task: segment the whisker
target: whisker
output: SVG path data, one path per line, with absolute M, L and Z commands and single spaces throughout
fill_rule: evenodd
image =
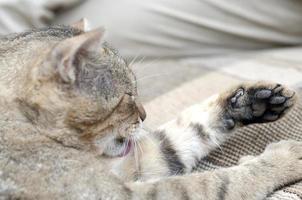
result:
M 223 151 L 221 147 L 221 145 L 220 145 L 214 140 L 211 141 L 219 148 L 222 153 L 223 153 Z
M 143 151 L 139 141 L 137 141 L 137 144 L 141 153 L 141 155 L 143 155 Z
M 156 144 L 148 134 L 143 134 L 142 137 L 146 138 L 148 140 L 155 146 L 156 146 Z
M 137 145 L 135 139 L 134 141 L 132 136 L 131 138 L 133 139 L 131 140 L 134 144 L 134 153 L 135 163 L 136 171 L 139 172 L 139 161 L 137 149 Z
M 178 70 L 171 73 L 172 72 L 162 73 L 155 74 L 144 76 L 143 77 L 136 79 L 138 80 L 133 81 L 134 84 L 135 82 L 138 83 L 140 81 L 151 78 L 163 76 L 169 76 L 167 75 L 171 76 L 171 75 L 186 71 L 186 69 L 180 69 L 182 70 Z
M 171 73 L 162 73 L 158 74 L 155 74 L 147 76 L 145 76 L 134 81 L 137 82 L 147 79 L 151 78 L 156 77 L 164 76 L 171 75 Z
M 133 63 L 135 63 L 137 59 L 139 56 L 139 54 L 138 54 L 129 62 L 128 66 L 131 67 L 132 67 Z M 144 58 L 144 57 L 143 56 L 143 58 Z M 141 58 L 141 60 L 142 60 L 142 59 Z M 140 62 L 140 61 L 139 60 L 139 62 Z
M 135 65 L 140 67 L 135 68 L 136 70 L 134 71 L 139 72 L 140 72 L 140 71 L 149 67 L 159 62 L 161 60 L 159 59 L 155 59 L 151 61 L 149 61 L 145 63 L 141 66 L 139 66 L 143 61 L 143 59 L 142 59 L 136 63 L 132 63 Z
M 146 56 L 144 56 L 139 61 L 135 63 L 136 65 L 138 65 L 144 62 L 144 61 L 145 60 Z M 134 63 L 133 63 L 134 64 Z
M 126 139 L 126 141 L 123 145 L 123 155 L 125 155 L 127 148 L 129 144 L 129 139 Z

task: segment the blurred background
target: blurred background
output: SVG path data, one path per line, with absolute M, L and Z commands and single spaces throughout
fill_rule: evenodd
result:
M 32 28 L 48 26 L 52 24 L 71 24 L 84 17 L 88 19 L 91 29 L 102 26 L 106 27 L 106 40 L 114 47 L 119 50 L 120 54 L 127 60 L 137 75 L 140 97 L 146 108 L 148 115 L 146 122 L 148 127 L 153 128 L 171 119 L 184 108 L 195 103 L 203 100 L 213 94 L 221 91 L 232 85 L 245 81 L 265 80 L 278 82 L 293 87 L 302 87 L 302 0 L 255 0 L 251 1 L 235 0 L 122 0 L 0 0 L 0 35 L 23 31 Z

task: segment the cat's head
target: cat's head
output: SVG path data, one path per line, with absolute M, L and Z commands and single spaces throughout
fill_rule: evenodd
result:
M 128 142 L 131 135 L 135 133 L 137 128 L 145 118 L 145 113 L 143 108 L 137 98 L 136 80 L 133 73 L 125 61 L 111 48 L 102 40 L 104 31 L 100 29 L 92 31 L 82 32 L 74 36 L 55 42 L 36 53 L 32 60 L 27 80 L 24 84 L 22 93 L 23 95 L 21 106 L 23 111 L 34 123 L 50 132 L 50 136 L 65 143 L 81 143 L 87 145 L 96 150 L 99 154 L 109 156 L 117 156 L 128 153 L 131 148 L 131 142 Z

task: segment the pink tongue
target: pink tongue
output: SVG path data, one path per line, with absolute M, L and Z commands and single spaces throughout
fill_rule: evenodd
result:
M 132 146 L 132 143 L 133 142 L 129 141 L 126 147 L 125 146 L 125 150 L 118 156 L 121 156 L 122 157 L 127 155 L 130 151 Z

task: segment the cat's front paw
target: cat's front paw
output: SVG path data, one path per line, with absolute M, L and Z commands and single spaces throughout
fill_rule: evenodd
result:
M 258 175 L 260 182 L 267 182 L 267 184 L 275 188 L 297 181 L 302 179 L 302 142 L 291 140 L 286 140 L 268 145 L 264 152 L 258 156 L 249 156 L 240 161 L 240 166 L 249 168 L 250 173 L 254 175 Z
M 243 124 L 243 125 L 255 123 L 260 123 L 271 122 L 276 120 L 280 118 L 294 105 L 296 97 L 295 92 L 279 84 L 265 83 L 261 82 L 256 84 L 248 85 L 248 84 L 238 87 L 232 91 L 230 91 L 226 98 L 226 105 L 225 120 L 232 120 L 235 122 L 232 124 Z
M 291 181 L 300 180 L 302 177 L 302 142 L 291 140 L 284 140 L 279 142 L 268 145 L 265 150 L 260 156 L 260 163 L 269 165 L 272 168 L 271 173 L 273 172 L 282 178 L 281 182 L 285 184 Z

